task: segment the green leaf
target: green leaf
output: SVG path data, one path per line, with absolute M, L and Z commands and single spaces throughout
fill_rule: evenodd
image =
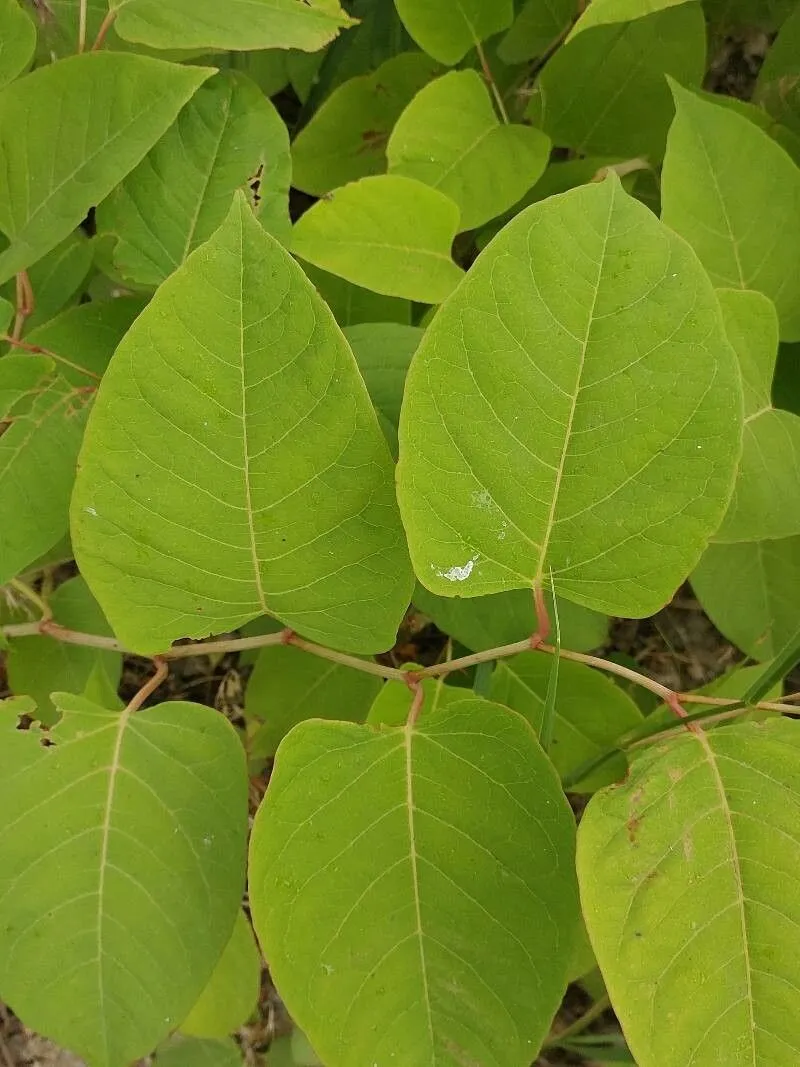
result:
M 390 132 L 409 101 L 435 74 L 438 65 L 423 53 L 404 53 L 389 59 L 373 73 L 351 79 L 335 89 L 296 137 L 292 146 L 293 186 L 315 196 L 322 196 L 336 187 L 363 177 L 384 172 L 386 168 L 386 147 Z
M 110 0 L 110 6 L 117 9 L 116 31 L 125 40 L 159 49 L 255 50 L 268 48 L 297 49 L 313 53 L 322 48 L 336 36 L 340 30 L 355 23 L 335 0 L 273 0 L 227 0 L 223 6 L 216 0 Z
M 243 1026 L 256 1009 L 260 991 L 261 960 L 252 929 L 245 915 L 240 911 L 237 916 L 232 935 L 208 983 L 189 1014 L 180 1026 L 181 1033 L 201 1038 L 222 1038 Z
M 410 35 L 423 50 L 441 62 L 450 66 L 457 64 L 478 43 L 508 28 L 513 18 L 513 0 L 395 0 L 396 9 Z
M 775 31 L 793 10 L 797 0 L 705 0 L 704 5 L 709 19 L 719 34 L 724 34 L 731 31 L 751 30 Z
M 480 651 L 516 642 L 531 636 L 537 627 L 533 597 L 529 590 L 511 590 L 497 594 L 466 599 L 436 596 L 418 583 L 413 596 L 414 604 L 434 621 L 438 628 L 473 651 Z M 606 617 L 581 606 L 558 598 L 558 610 L 563 646 L 576 651 L 588 651 L 604 643 L 608 632 L 608 621 Z M 547 591 L 548 609 L 552 616 L 552 595 Z
M 0 360 L 0 585 L 5 584 L 55 544 L 67 530 L 69 500 L 75 474 L 75 467 L 83 433 L 89 395 L 82 389 L 73 387 L 55 371 L 53 360 L 46 357 L 9 355 Z
M 642 156 L 654 164 L 663 156 L 668 129 L 675 110 L 664 75 L 668 74 L 686 84 L 700 84 L 705 68 L 706 44 L 703 14 L 699 3 L 685 3 L 627 23 L 597 26 L 580 34 L 559 49 L 541 72 L 528 112 L 529 118 L 549 135 L 555 144 L 566 146 L 583 155 L 599 154 L 626 158 Z
M 93 264 L 94 246 L 81 230 L 76 230 L 32 266 L 28 272 L 31 288 L 34 294 L 34 306 L 32 314 L 25 320 L 25 340 L 36 327 L 46 323 L 71 303 L 76 303 Z M 14 283 L 9 283 L 10 290 Z
M 516 17 L 514 22 L 498 45 L 497 54 L 502 61 L 508 64 L 522 63 L 542 55 L 560 38 L 575 17 L 576 6 L 573 0 L 548 0 L 547 4 L 539 0 L 525 0 Z
M 774 541 L 725 545 L 713 544 L 708 547 L 691 577 L 692 586 L 703 608 L 721 632 L 751 657 L 759 661 L 772 660 L 798 629 L 797 605 L 800 600 L 800 536 Z
M 175 1035 L 155 1052 L 154 1062 L 157 1067 L 244 1067 L 242 1055 L 238 1045 L 232 1039 L 218 1040 L 206 1040 Z
M 785 719 L 684 735 L 636 756 L 627 781 L 592 798 L 580 824 L 578 849 L 578 868 L 584 914 L 594 948 L 616 1012 L 639 1067 L 684 1067 L 688 1064 L 786 1064 L 795 1062 L 800 1049 L 793 1010 L 800 973 L 800 900 L 786 888 L 793 885 L 800 862 L 797 827 L 800 816 L 800 727 Z
M 414 698 L 414 694 L 407 686 L 394 681 L 387 681 L 381 688 L 369 710 L 365 721 L 371 726 L 405 727 Z M 424 678 L 420 682 L 424 693 L 422 709 L 426 717 L 432 712 L 455 702 L 464 700 L 465 694 L 463 689 L 445 684 L 444 678 Z M 404 663 L 404 669 L 411 671 L 418 669 L 417 665 Z
M 784 538 L 800 534 L 800 416 L 772 407 L 771 389 L 778 349 L 778 322 L 774 304 L 760 293 L 746 290 L 718 290 L 728 337 L 738 357 L 744 385 L 745 412 L 743 448 L 734 494 L 722 525 L 713 538 L 718 542 L 737 542 Z
M 87 433 L 72 505 L 72 534 L 78 564 L 122 643 L 142 653 L 158 652 L 180 637 L 224 632 L 267 612 L 311 638 L 353 651 L 369 653 L 390 648 L 411 594 L 405 541 L 393 497 L 391 460 L 350 349 L 328 311 L 289 254 L 261 228 L 240 194 L 223 226 L 160 289 L 119 346 L 102 382 Z
M 38 718 L 47 725 L 53 724 L 58 717 L 49 695 L 57 691 L 71 691 L 84 695 L 96 669 L 102 671 L 113 694 L 117 690 L 122 666 L 121 654 L 89 647 L 69 644 L 43 636 L 32 636 L 13 639 L 6 666 L 11 692 L 32 696 L 39 708 Z M 110 627 L 82 577 L 78 576 L 61 584 L 49 599 L 55 621 L 66 628 L 80 632 L 111 636 Z
M 242 748 L 229 722 L 208 707 L 180 702 L 163 704 L 134 714 L 110 712 L 79 697 L 60 693 L 55 700 L 64 717 L 43 739 L 37 730 L 17 731 L 15 708 L 0 712 L 4 737 L 0 750 L 0 803 L 3 813 L 0 889 L 4 919 L 0 932 L 0 995 L 28 1025 L 76 1051 L 94 1067 L 122 1067 L 146 1053 L 184 1018 L 205 985 L 229 939 L 241 898 L 247 825 L 247 782 Z
M 450 248 L 459 226 L 459 208 L 448 197 L 418 181 L 395 175 L 381 175 L 364 178 L 340 188 L 312 206 L 294 225 L 292 249 L 299 257 L 321 268 L 378 293 L 434 304 L 443 301 L 453 290 L 464 273 L 451 259 Z
M 199 89 L 180 113 L 175 123 L 97 211 L 98 232 L 115 235 L 114 263 L 123 276 L 137 283 L 156 286 L 177 269 L 194 249 L 210 238 L 229 212 L 236 189 L 246 189 L 255 203 L 255 211 L 265 229 L 286 244 L 291 230 L 288 213 L 288 190 L 291 178 L 288 131 L 273 105 L 246 76 L 228 71 L 217 75 Z
M 98 378 L 102 376 L 116 348 L 145 304 L 145 300 L 139 297 L 119 297 L 110 300 L 89 302 L 70 309 L 31 331 L 26 337 L 26 343 L 45 350 L 50 358 L 54 360 L 62 377 L 75 386 L 86 387 L 93 377 Z
M 327 1067 L 353 1067 L 390 1062 L 458 1067 L 473 1063 L 526 1067 L 534 1058 L 563 992 L 579 918 L 572 874 L 573 820 L 552 768 L 523 718 L 484 700 L 470 698 L 423 716 L 412 726 L 393 728 L 317 722 L 300 724 L 281 744 L 267 794 L 254 822 L 250 858 L 250 897 L 256 931 L 282 998 Z
M 663 221 L 688 240 L 718 287 L 756 289 L 776 303 L 783 340 L 800 340 L 800 284 L 796 271 L 797 247 L 795 236 L 800 230 L 800 171 L 784 150 L 765 133 L 733 110 L 710 103 L 673 83 L 677 114 L 670 131 L 662 178 Z
M 386 148 L 390 173 L 417 179 L 445 194 L 459 206 L 461 213 L 460 230 L 474 229 L 507 210 L 533 186 L 546 167 L 550 151 L 550 141 L 541 132 L 528 126 L 499 123 L 486 84 L 475 70 L 451 71 L 420 90 L 398 119 Z
M 246 691 L 245 715 L 263 722 L 248 744 L 249 755 L 254 758 L 274 755 L 280 741 L 295 724 L 311 718 L 339 719 L 347 721 L 362 722 L 382 685 L 381 678 L 313 656 L 299 649 L 285 646 L 270 646 L 261 650 Z
M 778 121 L 800 136 L 800 41 L 800 5 L 798 5 L 781 28 L 777 38 L 768 51 L 759 75 L 754 98 Z
M 571 32 L 570 39 L 586 29 L 598 26 L 632 21 L 683 4 L 687 0 L 592 0 L 592 2 L 579 18 Z
M 0 282 L 31 265 L 77 227 L 92 206 L 98 203 L 143 157 L 174 120 L 179 110 L 213 71 L 207 68 L 178 66 L 142 56 L 96 52 L 73 57 L 39 69 L 6 87 L 0 95 L 0 154 L 6 162 L 0 177 L 0 228 L 12 241 L 0 255 Z
M 0 334 L 6 334 L 10 327 L 15 313 L 15 309 L 11 302 L 0 296 Z
M 649 615 L 665 603 L 696 562 L 723 515 L 732 489 L 741 429 L 738 370 L 725 336 L 717 298 L 691 249 L 610 178 L 530 207 L 511 222 L 480 256 L 452 298 L 437 313 L 411 364 L 401 416 L 398 496 L 419 581 L 438 595 L 471 597 L 527 586 L 552 574 L 561 596 L 604 613 L 633 617 Z
M 36 28 L 30 17 L 20 6 L 17 0 L 0 0 L 0 87 L 11 81 L 24 71 L 32 58 L 36 45 Z
M 397 323 L 409 325 L 411 317 L 410 301 L 380 294 L 354 284 L 309 264 L 304 264 L 303 269 L 333 313 L 338 324 L 343 328 L 361 323 Z
M 557 771 L 563 777 L 610 748 L 625 733 L 641 724 L 643 717 L 633 700 L 609 679 L 582 664 L 562 659 L 559 664 L 558 687 L 556 692 L 553 740 L 549 753 Z M 524 716 L 536 732 L 540 732 L 553 657 L 530 651 L 498 662 L 492 680 L 491 699 L 506 705 Z M 620 754 L 571 788 L 575 792 L 592 792 L 621 778 L 626 770 L 626 758 Z
M 393 323 L 363 323 L 346 328 L 344 333 L 354 353 L 374 406 L 394 427 L 398 425 L 406 376 L 412 357 L 425 332 L 419 328 Z

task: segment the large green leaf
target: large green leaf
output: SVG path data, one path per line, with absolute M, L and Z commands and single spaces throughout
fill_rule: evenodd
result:
M 800 231 L 800 169 L 769 135 L 739 114 L 673 85 L 677 114 L 671 126 L 662 177 L 662 220 L 690 242 L 717 287 L 756 289 L 775 302 L 778 312 L 783 340 L 800 340 L 800 275 L 797 270 L 797 242 Z
M 478 43 L 508 28 L 513 18 L 513 0 L 395 0 L 395 6 L 408 32 L 421 48 L 439 61 L 448 65 L 455 65 Z
M 178 66 L 142 56 L 93 52 L 45 66 L 6 87 L 0 94 L 0 152 L 5 164 L 0 175 L 0 229 L 12 242 L 0 255 L 0 282 L 29 266 L 68 235 L 94 206 L 133 168 L 167 129 L 185 103 L 213 71 L 207 68 Z
M 414 604 L 433 620 L 438 628 L 470 649 L 477 651 L 493 648 L 525 639 L 535 632 L 537 623 L 533 597 L 530 590 L 517 589 L 468 599 L 437 596 L 418 584 L 413 595 Z M 605 641 L 608 631 L 608 618 L 581 606 L 557 597 L 560 636 L 563 647 L 578 651 L 587 651 L 600 645 Z M 548 608 L 552 619 L 553 613 L 552 596 L 547 592 Z
M 473 70 L 451 71 L 420 90 L 398 119 L 388 143 L 387 154 L 390 172 L 419 180 L 444 193 L 459 206 L 461 213 L 460 230 L 476 228 L 510 208 L 533 186 L 546 167 L 551 143 L 541 132 L 528 126 L 499 123 L 487 87 L 480 74 Z
M 327 1067 L 353 1067 L 389 1063 L 459 1067 L 474 1063 L 505 1067 L 526 1067 L 535 1057 L 563 991 L 578 923 L 572 869 L 573 821 L 552 767 L 523 718 L 487 701 L 472 698 L 422 715 L 416 724 L 396 729 L 310 721 L 296 728 L 281 744 L 268 791 L 253 828 L 250 858 L 250 897 L 255 927 L 282 998 Z
M 664 74 L 671 75 L 683 83 L 699 85 L 705 69 L 706 46 L 703 13 L 698 3 L 685 3 L 627 23 L 596 26 L 581 33 L 559 49 L 540 74 L 528 113 L 535 125 L 541 126 L 556 144 L 568 146 L 579 153 L 627 157 L 645 156 L 654 164 L 662 157 L 674 108 Z
M 181 112 L 175 123 L 97 211 L 97 230 L 115 235 L 114 262 L 123 276 L 137 283 L 156 286 L 181 265 L 192 251 L 210 237 L 228 213 L 236 190 L 254 186 L 255 211 L 267 231 L 285 243 L 289 237 L 288 195 L 291 173 L 288 133 L 274 106 L 246 76 L 228 71 L 219 74 L 200 88 Z
M 452 298 L 437 313 L 411 364 L 401 418 L 398 493 L 416 572 L 424 586 L 441 595 L 474 597 L 553 578 L 560 595 L 600 611 L 631 617 L 651 614 L 666 602 L 694 564 L 723 516 L 732 489 L 741 434 L 738 370 L 725 336 L 717 298 L 691 249 L 610 178 L 529 207 L 512 221 L 480 256 Z
M 261 960 L 250 922 L 241 910 L 237 916 L 231 937 L 208 983 L 180 1028 L 181 1033 L 203 1038 L 223 1038 L 243 1026 L 256 1009 L 260 991 Z
M 335 89 L 296 137 L 292 145 L 293 185 L 312 195 L 321 196 L 340 185 L 369 175 L 382 173 L 386 168 L 386 145 L 391 131 L 404 108 L 414 96 L 435 74 L 438 65 L 430 57 L 418 52 L 409 52 L 390 58 L 373 73 L 351 79 Z
M 562 35 L 575 17 L 576 6 L 573 0 L 549 0 L 545 3 L 540 0 L 525 0 L 518 12 L 514 22 L 498 45 L 497 54 L 502 61 L 509 64 L 521 63 L 539 56 L 546 52 Z
M 774 304 L 760 293 L 746 290 L 718 290 L 728 337 L 738 356 L 744 387 L 744 441 L 736 485 L 729 509 L 713 540 L 720 542 L 758 541 L 800 535 L 800 416 L 772 407 L 771 392 L 778 347 L 778 322 Z
M 380 678 L 352 668 L 309 655 L 301 650 L 285 646 L 272 646 L 261 650 L 247 687 L 245 710 L 247 717 L 262 721 L 263 725 L 255 732 L 248 745 L 248 752 L 253 757 L 272 756 L 286 733 L 298 723 L 311 718 L 321 718 L 360 722 L 364 720 L 371 705 L 383 685 Z
M 160 651 L 176 638 L 222 632 L 268 612 L 312 638 L 356 651 L 375 652 L 391 646 L 412 590 L 406 550 L 393 494 L 391 460 L 351 352 L 329 312 L 290 255 L 260 227 L 240 194 L 223 226 L 161 288 L 121 343 L 104 377 L 88 429 L 72 506 L 73 543 L 80 568 L 122 642 L 143 653 Z
M 408 325 L 411 319 L 411 301 L 377 293 L 306 263 L 303 267 L 305 272 L 332 311 L 337 322 L 343 328 L 361 323 L 396 323 Z
M 157 1049 L 153 1061 L 156 1067 L 245 1067 L 240 1047 L 231 1039 L 200 1039 L 175 1035 Z
M 94 1067 L 122 1067 L 146 1053 L 184 1018 L 205 985 L 231 935 L 241 896 L 247 823 L 247 783 L 243 753 L 235 732 L 223 717 L 205 706 L 169 702 L 133 715 L 106 710 L 79 697 L 60 693 L 55 701 L 64 715 L 43 746 L 38 730 L 18 731 L 14 706 L 0 713 L 2 726 L 0 802 L 3 811 L 0 898 L 4 920 L 0 928 L 0 995 L 26 1023 L 76 1051 Z
M 122 656 L 117 653 L 61 642 L 42 635 L 13 639 L 6 665 L 9 685 L 13 693 L 31 696 L 38 706 L 40 720 L 50 725 L 58 716 L 49 695 L 57 691 L 69 691 L 89 695 L 86 688 L 98 684 L 95 672 L 103 674 L 107 690 L 116 693 L 122 666 Z M 69 629 L 90 634 L 112 635 L 108 624 L 82 577 L 77 576 L 60 585 L 49 600 L 56 622 Z
M 54 545 L 68 528 L 68 508 L 90 395 L 84 387 L 73 387 L 57 372 L 54 361 L 44 356 L 10 355 L 0 360 L 0 585 L 7 582 Z
M 200 48 L 219 51 L 279 48 L 316 52 L 332 40 L 342 28 L 352 25 L 353 21 L 335 0 L 227 0 L 223 5 L 217 0 L 109 0 L 109 6 L 117 9 L 115 29 L 123 39 L 158 49 L 189 49 Z
M 633 700 L 608 678 L 583 664 L 563 660 L 559 663 L 552 744 L 549 751 L 557 772 L 563 777 L 612 747 L 621 736 L 641 724 L 643 716 Z M 498 662 L 492 677 L 491 698 L 517 711 L 527 719 L 538 735 L 541 731 L 552 664 L 551 658 L 540 653 L 528 652 Z M 626 770 L 626 758 L 621 754 L 571 788 L 575 792 L 592 792 L 621 778 Z
M 648 749 L 634 759 L 627 781 L 592 798 L 579 827 L 578 866 L 584 917 L 614 1007 L 639 1067 L 738 1067 L 794 1064 L 800 1056 L 800 1040 L 795 1011 L 800 974 L 800 898 L 793 892 L 800 870 L 800 842 L 796 833 L 800 814 L 800 725 L 785 719 L 691 734 Z
M 383 294 L 432 304 L 442 302 L 452 291 L 464 273 L 451 259 L 450 248 L 459 226 L 459 210 L 456 204 L 443 194 L 416 180 L 396 175 L 380 175 L 365 178 L 342 187 L 312 206 L 294 225 L 292 249 L 300 258 L 356 284 Z
M 0 87 L 17 77 L 26 67 L 32 58 L 36 44 L 36 29 L 32 20 L 16 0 L 0 0 Z
M 683 4 L 687 0 L 593 0 L 576 23 L 571 34 L 571 38 L 585 30 L 597 26 L 631 21 Z
M 770 48 L 759 74 L 755 95 L 756 100 L 779 122 L 800 135 L 800 4 L 783 24 L 776 40 Z
M 800 600 L 800 536 L 775 541 L 735 544 L 713 544 L 708 547 L 691 577 L 692 586 L 705 611 L 723 634 L 751 657 L 760 661 L 772 659 L 798 630 L 798 604 Z
M 406 376 L 413 355 L 424 333 L 422 329 L 397 323 L 375 323 L 356 324 L 345 329 L 345 335 L 352 348 L 374 405 L 394 426 L 398 425 Z

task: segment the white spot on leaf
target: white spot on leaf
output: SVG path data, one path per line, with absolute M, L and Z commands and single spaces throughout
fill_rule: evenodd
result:
M 450 581 L 455 582 L 464 581 L 469 578 L 479 556 L 475 555 L 462 566 L 454 565 L 445 571 L 441 570 L 437 570 L 437 575 Z

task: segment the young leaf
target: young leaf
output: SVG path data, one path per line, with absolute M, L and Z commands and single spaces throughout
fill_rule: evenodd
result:
M 104 377 L 88 429 L 72 505 L 73 541 L 79 566 L 122 642 L 142 653 L 161 651 L 177 638 L 226 631 L 268 612 L 312 638 L 366 654 L 390 647 L 410 596 L 410 576 L 403 536 L 393 497 L 391 460 L 352 354 L 332 317 L 290 255 L 262 229 L 240 194 L 223 226 L 164 283 L 117 350 Z
M 692 586 L 703 608 L 720 631 L 749 656 L 759 661 L 772 660 L 798 629 L 797 605 L 800 600 L 800 536 L 775 541 L 735 544 L 710 544 L 691 577 Z
M 295 139 L 292 146 L 293 186 L 315 196 L 322 196 L 336 187 L 369 175 L 383 173 L 386 168 L 386 145 L 391 131 L 404 108 L 414 96 L 435 74 L 438 65 L 429 57 L 417 51 L 393 56 L 371 74 L 353 78 L 336 88 L 322 104 Z
M 254 823 L 250 857 L 250 896 L 256 931 L 283 999 L 327 1067 L 361 1067 L 371 1063 L 426 1064 L 460 1067 L 467 1063 L 490 1063 L 502 1067 L 526 1067 L 535 1056 L 564 989 L 578 917 L 571 865 L 574 822 L 553 770 L 526 722 L 515 714 L 481 699 L 468 699 L 422 715 L 417 724 L 394 728 L 315 722 L 300 724 L 281 744 L 267 795 Z
M 110 0 L 110 5 L 118 10 L 115 26 L 117 33 L 126 40 L 158 49 L 256 50 L 269 48 L 296 49 L 315 53 L 336 37 L 340 30 L 355 23 L 335 0 L 271 0 L 227 0 L 223 5 L 217 0 Z
M 246 716 L 264 723 L 249 740 L 248 753 L 253 758 L 274 755 L 279 743 L 288 731 L 298 723 L 311 718 L 323 718 L 362 722 L 382 685 L 381 679 L 349 667 L 309 655 L 301 650 L 285 646 L 271 646 L 261 650 L 247 687 L 245 707 Z
M 423 50 L 441 62 L 449 66 L 459 63 L 476 44 L 508 28 L 513 18 L 513 0 L 395 0 L 396 9 L 410 35 Z
M 182 67 L 142 56 L 98 51 L 73 57 L 39 69 L 6 87 L 0 95 L 0 154 L 6 163 L 0 174 L 0 228 L 12 241 L 0 255 L 0 283 L 32 264 L 76 228 L 91 207 L 99 202 L 143 157 L 174 120 L 179 110 L 213 71 L 202 67 Z
M 22 9 L 17 0 L 0 0 L 0 88 L 23 72 L 33 56 L 36 44 L 36 28 L 27 12 Z
M 61 694 L 55 699 L 63 718 L 46 736 L 16 729 L 15 708 L 0 710 L 2 727 L 0 801 L 3 813 L 0 889 L 4 918 L 0 931 L 0 995 L 28 1024 L 78 1052 L 93 1067 L 122 1067 L 146 1053 L 184 1018 L 205 985 L 229 939 L 241 898 L 247 818 L 247 784 L 242 747 L 227 720 L 206 706 L 171 702 L 133 714 L 108 711 L 79 697 Z
M 551 143 L 543 133 L 528 126 L 499 123 L 488 90 L 481 76 L 475 70 L 451 71 L 420 90 L 398 119 L 386 148 L 390 173 L 417 179 L 445 194 L 457 204 L 461 212 L 460 230 L 474 229 L 507 210 L 532 187 L 547 166 Z
M 724 513 L 732 489 L 741 432 L 739 374 L 724 333 L 719 306 L 706 275 L 690 248 L 622 190 L 614 176 L 532 206 L 515 218 L 482 253 L 454 295 L 436 315 L 411 363 L 401 417 L 398 494 L 416 572 L 423 585 L 439 595 L 472 597 L 527 586 L 552 572 L 560 595 L 605 613 L 638 618 L 663 606 L 697 560 Z
M 525 0 L 518 12 L 515 20 L 497 47 L 497 55 L 505 63 L 511 65 L 521 63 L 542 55 L 557 42 L 575 17 L 576 6 L 572 0 L 549 0 L 545 5 L 539 0 Z
M 68 504 L 75 474 L 75 467 L 83 432 L 89 395 L 81 388 L 72 386 L 56 372 L 53 360 L 43 356 L 23 356 L 9 355 L 0 360 L 0 585 L 7 582 L 54 545 L 66 531 L 68 524 Z
M 215 1040 L 207 1040 L 175 1035 L 157 1049 L 154 1058 L 155 1067 L 245 1067 L 240 1048 L 233 1039 Z
M 243 1026 L 256 1009 L 260 990 L 261 960 L 252 929 L 245 915 L 240 911 L 237 916 L 231 937 L 208 983 L 186 1018 L 180 1025 L 180 1033 L 201 1038 L 223 1038 Z
M 518 589 L 491 595 L 467 599 L 436 596 L 418 583 L 413 596 L 413 603 L 434 621 L 438 628 L 473 651 L 479 651 L 523 640 L 535 632 L 537 623 L 533 597 L 530 590 Z M 558 598 L 558 611 L 563 645 L 575 651 L 588 651 L 604 643 L 608 633 L 608 618 L 580 605 Z M 548 590 L 547 595 L 549 613 L 553 614 L 552 596 Z
M 797 825 L 800 817 L 800 725 L 787 719 L 690 734 L 648 749 L 634 759 L 627 781 L 592 798 L 579 830 L 578 867 L 584 915 L 597 958 L 632 1052 L 641 1067 L 684 1067 L 688 1064 L 789 1064 L 800 1054 L 793 1007 L 800 978 L 800 900 L 786 888 L 795 885 L 800 859 Z
M 170 129 L 97 211 L 98 232 L 115 235 L 114 263 L 124 277 L 136 283 L 156 286 L 182 264 L 191 252 L 210 237 L 228 214 L 236 190 L 252 186 L 256 213 L 265 229 L 285 244 L 289 239 L 288 190 L 292 174 L 287 129 L 272 104 L 248 78 L 238 73 L 224 71 L 199 88 Z
M 675 110 L 664 75 L 669 74 L 686 84 L 700 84 L 705 66 L 706 45 L 703 13 L 699 3 L 685 3 L 627 23 L 598 26 L 579 34 L 558 50 L 541 72 L 528 113 L 534 124 L 541 127 L 556 144 L 568 146 L 583 155 L 596 154 L 627 158 L 643 156 L 654 164 L 663 156 L 668 129 Z
M 641 724 L 643 716 L 632 699 L 610 680 L 583 664 L 560 660 L 556 695 L 553 740 L 549 753 L 557 771 L 563 777 L 608 749 L 625 733 Z M 498 662 L 492 680 L 491 698 L 522 714 L 538 734 L 546 701 L 552 658 L 536 652 L 529 652 Z M 571 788 L 575 792 L 592 792 L 621 778 L 626 770 L 626 758 L 621 754 Z
M 800 534 L 800 416 L 772 407 L 771 392 L 778 347 L 778 322 L 774 304 L 760 293 L 746 290 L 718 290 L 728 337 L 738 357 L 744 385 L 744 433 L 743 448 L 734 494 L 724 520 L 713 540 L 720 542 L 760 541 L 784 538 Z
M 112 694 L 116 692 L 122 667 L 122 656 L 118 653 L 57 641 L 45 636 L 32 636 L 13 639 L 6 666 L 11 692 L 31 696 L 39 707 L 38 718 L 49 726 L 57 720 L 57 714 L 50 698 L 51 693 L 65 690 L 85 695 L 96 671 L 101 671 Z M 61 584 L 49 599 L 57 623 L 72 630 L 111 636 L 110 627 L 82 577 L 77 576 Z
M 323 269 L 376 292 L 426 303 L 440 303 L 453 291 L 463 273 L 450 256 L 451 245 L 459 226 L 459 210 L 456 204 L 443 194 L 416 180 L 394 175 L 382 175 L 364 178 L 341 188 L 313 205 L 294 225 L 292 249 L 299 257 Z
M 736 112 L 713 103 L 673 84 L 677 114 L 670 130 L 662 177 L 662 220 L 688 240 L 718 287 L 756 289 L 771 299 L 777 307 L 783 340 L 800 340 L 800 279 L 796 271 L 797 236 L 800 231 L 800 170 L 781 147 L 763 131 Z

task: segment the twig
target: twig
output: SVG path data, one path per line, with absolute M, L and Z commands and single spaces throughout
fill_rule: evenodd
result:
M 87 8 L 88 4 L 88 0 L 80 0 L 79 15 L 78 48 L 77 50 L 79 54 L 84 52 L 86 41 Z
M 117 8 L 110 8 L 103 20 L 100 26 L 91 50 L 96 51 L 100 49 L 110 28 L 115 20 L 117 13 Z
M 18 341 L 21 336 L 26 319 L 31 315 L 34 309 L 34 295 L 27 271 L 22 271 L 16 274 L 16 314 L 11 337 L 12 342 Z
M 31 344 L 9 335 L 4 335 L 0 339 L 15 347 L 30 353 L 44 355 L 56 361 L 61 363 L 82 374 L 93 379 L 98 382 L 101 381 L 101 376 L 42 346 Z
M 492 72 L 485 55 L 481 42 L 476 39 L 475 44 L 476 53 L 480 63 L 485 81 L 489 87 L 495 101 L 496 106 L 503 123 L 510 124 L 509 116 L 501 94 L 494 79 Z
M 36 607 L 41 614 L 41 620 L 37 625 L 38 627 L 52 619 L 52 611 L 48 603 L 29 585 L 20 579 L 16 578 L 11 580 L 9 584 L 13 589 L 24 597 L 32 606 Z
M 409 711 L 406 724 L 406 728 L 410 730 L 415 726 L 424 702 L 425 696 L 425 691 L 423 685 L 412 675 L 406 672 L 406 683 L 413 694 L 413 697 Z
M 155 657 L 152 662 L 156 668 L 154 675 L 142 686 L 127 705 L 122 714 L 127 716 L 138 710 L 147 699 L 166 679 L 169 671 L 168 664 L 161 657 Z

